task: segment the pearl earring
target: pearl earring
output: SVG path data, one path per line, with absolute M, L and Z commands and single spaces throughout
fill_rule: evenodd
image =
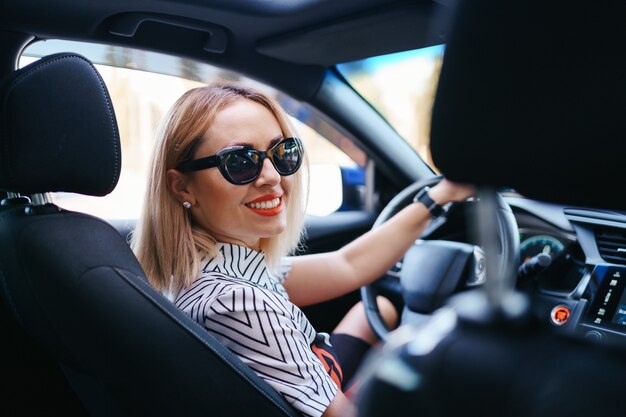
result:
M 182 204 L 185 209 L 190 209 L 191 207 L 191 203 L 187 201 L 184 201 Z

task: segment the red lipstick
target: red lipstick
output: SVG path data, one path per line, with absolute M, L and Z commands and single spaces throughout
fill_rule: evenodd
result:
M 274 216 L 280 214 L 284 209 L 282 194 L 275 193 L 265 195 L 251 201 L 245 204 L 247 208 L 248 208 L 255 213 L 262 216 Z

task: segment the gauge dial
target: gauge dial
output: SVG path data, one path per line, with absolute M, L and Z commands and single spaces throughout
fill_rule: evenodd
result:
M 548 254 L 553 259 L 564 249 L 564 245 L 560 240 L 548 235 L 537 235 L 524 240 L 520 245 L 522 264 L 540 253 Z

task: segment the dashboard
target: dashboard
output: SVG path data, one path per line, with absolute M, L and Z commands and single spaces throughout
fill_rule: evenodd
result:
M 560 332 L 576 334 L 591 340 L 626 343 L 626 212 L 610 211 L 564 206 L 540 202 L 513 195 L 504 197 L 513 210 L 520 232 L 520 257 L 522 265 L 530 263 L 539 256 L 550 260 L 526 276 L 519 276 L 518 286 L 533 296 L 533 313 Z

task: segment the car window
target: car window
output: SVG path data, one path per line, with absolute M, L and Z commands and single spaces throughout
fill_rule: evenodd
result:
M 358 210 L 364 208 L 365 171 L 368 161 L 365 153 L 354 145 L 352 141 L 323 119 L 308 106 L 276 90 L 233 72 L 190 60 L 166 55 L 114 46 L 55 40 L 35 42 L 25 50 L 20 61 L 20 68 L 43 56 L 58 52 L 77 52 L 93 61 L 109 89 L 119 126 L 122 149 L 122 172 L 116 189 L 106 197 L 92 197 L 69 193 L 52 193 L 52 200 L 62 208 L 89 213 L 107 219 L 135 219 L 139 217 L 147 175 L 149 161 L 157 129 L 166 112 L 179 96 L 190 89 L 218 79 L 239 80 L 273 96 L 290 114 L 307 150 L 310 164 L 309 192 L 307 214 L 321 216 L 327 215 L 339 210 Z
M 394 128 L 416 151 L 429 166 L 436 170 L 429 151 L 431 113 L 443 58 L 444 44 L 431 47 L 374 57 L 337 65 L 337 69 L 359 94 L 367 100 L 377 111 L 383 115 Z

